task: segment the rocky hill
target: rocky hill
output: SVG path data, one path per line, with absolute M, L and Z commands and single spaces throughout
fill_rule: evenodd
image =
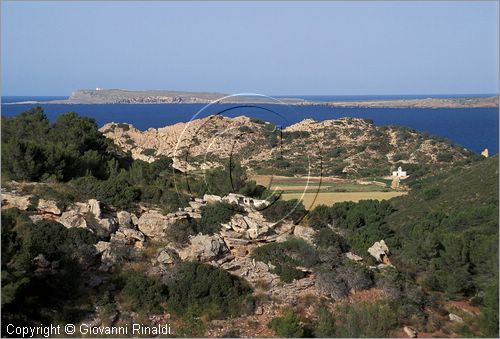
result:
M 443 139 L 434 137 L 404 127 L 378 127 L 370 120 L 354 118 L 344 118 L 319 122 L 307 119 L 283 129 L 278 128 L 272 124 L 243 116 L 232 118 L 217 115 L 184 123 L 179 123 L 161 128 L 141 131 L 129 124 L 119 123 L 109 123 L 100 128 L 103 133 L 126 152 L 130 151 L 133 158 L 150 162 L 160 155 L 172 157 L 177 168 L 183 170 L 187 169 L 192 170 L 219 166 L 224 159 L 236 156 L 252 173 L 277 173 L 287 175 L 303 175 L 308 174 L 339 175 L 346 174 L 355 176 L 388 175 L 390 170 L 398 165 L 409 166 L 428 166 L 441 167 L 466 159 L 471 156 L 470 152 Z

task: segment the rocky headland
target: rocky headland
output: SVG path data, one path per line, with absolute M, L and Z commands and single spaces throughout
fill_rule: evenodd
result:
M 273 99 L 258 95 L 238 95 L 232 96 L 222 93 L 173 91 L 161 90 L 134 90 L 112 89 L 83 89 L 74 91 L 68 99 L 43 102 L 53 104 L 204 104 L 215 103 L 240 104 L 246 103 L 261 104 L 285 103 L 291 105 L 316 105 L 338 107 L 395 108 L 463 108 L 486 107 L 499 107 L 499 96 L 481 97 L 462 97 L 410 99 L 380 100 L 338 101 L 312 101 L 294 97 Z M 28 102 L 17 102 L 17 104 L 36 103 L 40 103 L 35 101 Z

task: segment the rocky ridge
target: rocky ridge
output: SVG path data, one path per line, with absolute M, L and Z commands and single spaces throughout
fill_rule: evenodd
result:
M 469 152 L 442 139 L 429 136 L 410 129 L 398 127 L 378 127 L 368 120 L 355 118 L 343 118 L 335 120 L 316 121 L 307 119 L 280 130 L 271 124 L 246 117 L 230 118 L 217 115 L 156 129 L 151 128 L 141 132 L 129 124 L 108 123 L 101 128 L 102 133 L 126 152 L 130 152 L 133 158 L 151 162 L 161 154 L 173 158 L 175 167 L 181 170 L 194 170 L 221 166 L 222 161 L 232 156 L 238 157 L 249 170 L 256 172 L 277 167 L 303 176 L 311 170 L 328 175 L 344 173 L 356 175 L 375 169 L 382 173 L 386 173 L 398 163 L 410 163 L 441 166 L 447 166 L 448 163 L 462 160 L 470 156 Z

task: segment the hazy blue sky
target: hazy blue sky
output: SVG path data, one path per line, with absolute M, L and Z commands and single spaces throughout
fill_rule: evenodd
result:
M 227 93 L 256 92 L 272 95 L 289 94 L 418 94 L 498 93 L 498 2 L 292 2 L 288 3 L 240 2 L 201 3 L 197 2 L 89 2 L 12 2 L 2 1 L 1 47 L 3 95 L 69 95 L 73 89 L 88 88 L 163 89 L 219 91 Z

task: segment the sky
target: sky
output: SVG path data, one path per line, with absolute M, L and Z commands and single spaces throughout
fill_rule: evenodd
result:
M 313 95 L 462 94 L 499 93 L 499 10 L 497 1 L 387 2 L 211 2 L 27 2 L 1 1 L 1 71 L 2 95 L 69 95 L 73 90 L 93 88 L 156 89 L 237 93 L 247 92 L 275 95 L 301 94 Z

